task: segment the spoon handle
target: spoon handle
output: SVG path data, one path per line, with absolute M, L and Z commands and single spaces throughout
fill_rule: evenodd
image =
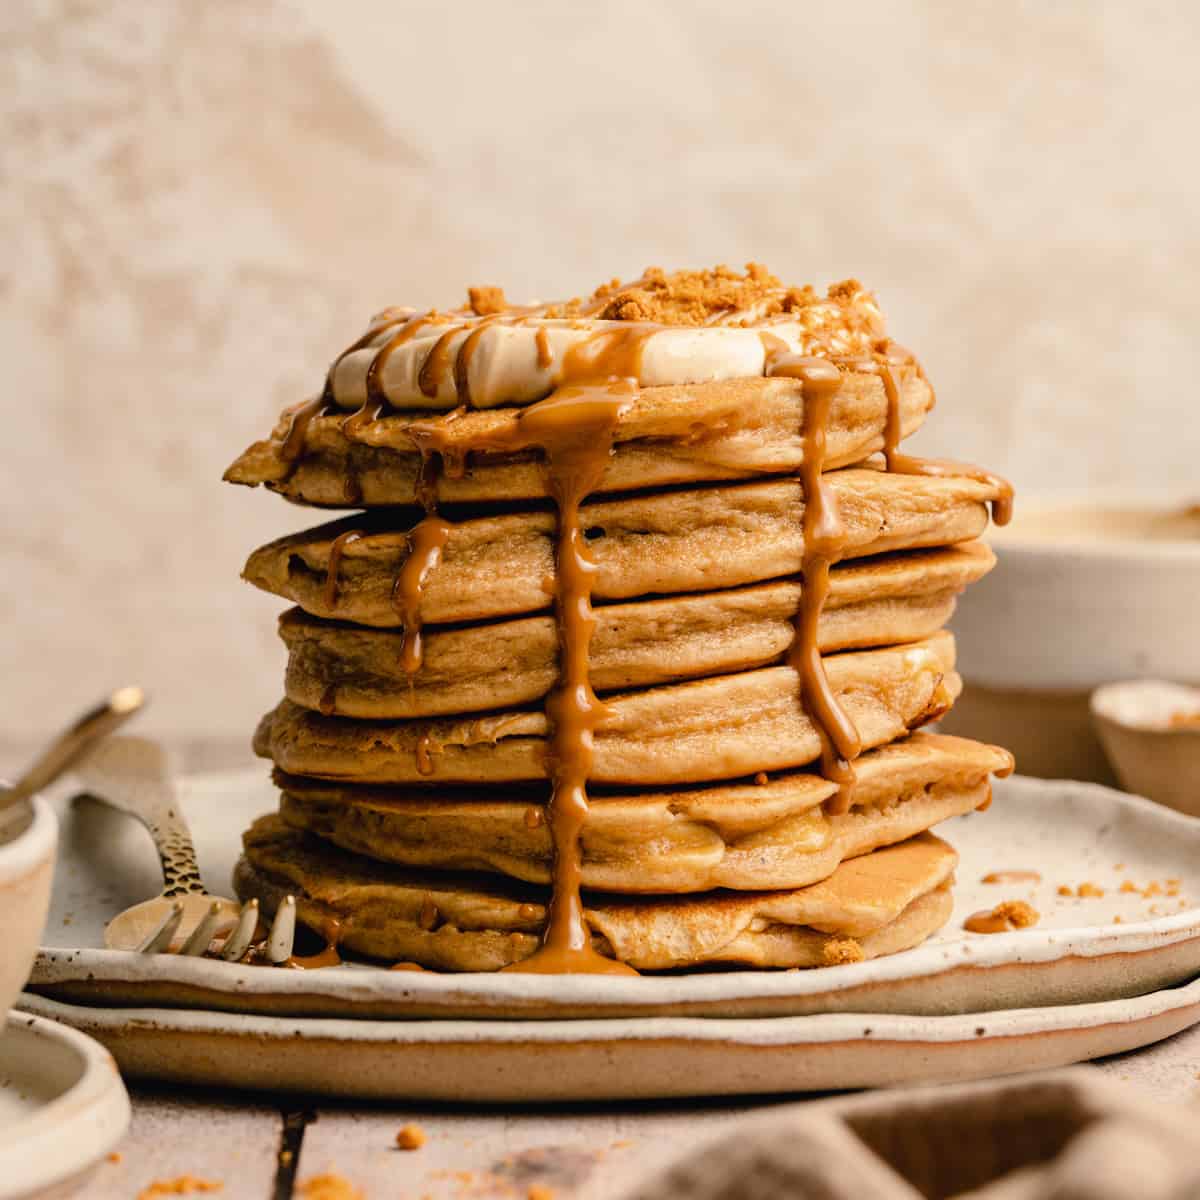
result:
M 109 740 L 86 759 L 76 770 L 87 795 L 140 821 L 151 835 L 160 859 L 164 881 L 163 896 L 170 898 L 206 892 L 200 873 L 193 841 L 170 779 L 165 754 L 157 743 L 144 738 L 120 737 Z
M 92 747 L 114 731 L 143 706 L 144 696 L 140 688 L 126 687 L 111 694 L 107 699 L 86 712 L 56 737 L 13 785 L 0 794 L 0 810 L 21 802 L 47 787 Z

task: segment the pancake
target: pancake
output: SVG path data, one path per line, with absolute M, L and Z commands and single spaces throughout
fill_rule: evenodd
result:
M 414 675 L 405 670 L 403 633 L 328 622 L 294 609 L 281 616 L 279 629 L 289 653 L 284 692 L 295 704 L 329 714 L 373 718 L 405 718 L 455 714 L 530 703 L 546 695 L 558 679 L 558 638 L 554 619 L 547 615 L 485 625 L 423 631 L 423 661 Z M 605 606 L 597 610 L 597 625 L 590 647 L 590 679 L 597 692 L 643 687 L 760 667 L 780 660 L 792 642 L 801 584 L 791 579 L 747 588 Z M 956 547 L 862 560 L 832 573 L 831 592 L 819 620 L 819 645 L 822 653 L 912 642 L 931 636 L 948 622 L 961 589 L 987 572 L 995 562 L 990 549 L 978 542 Z
M 670 789 L 642 794 L 593 795 L 581 837 L 583 886 L 624 893 L 683 893 L 714 889 L 753 890 L 802 887 L 828 876 L 843 861 L 907 839 L 945 819 L 980 807 L 990 797 L 989 774 L 1011 771 L 1012 757 L 1002 749 L 962 739 L 919 733 L 863 755 L 850 811 L 829 816 L 822 807 L 837 787 L 816 773 L 788 773 L 762 781 L 689 790 Z M 551 882 L 552 841 L 540 808 L 548 801 L 547 787 L 535 783 L 503 790 L 390 788 L 320 782 L 276 773 L 285 822 L 360 855 L 412 867 L 495 872 L 542 885 Z
M 352 441 L 343 430 L 346 411 L 316 417 L 307 424 L 298 458 L 291 460 L 284 446 L 293 415 L 284 413 L 269 439 L 252 444 L 226 471 L 226 481 L 253 486 L 261 484 L 299 503 L 336 508 L 416 504 L 423 458 L 412 432 L 433 425 L 447 469 L 437 473 L 436 498 L 443 503 L 511 502 L 549 497 L 542 455 L 534 450 L 505 455 L 476 448 L 501 438 L 519 421 L 520 408 L 496 408 L 438 417 L 437 412 L 393 413 L 364 425 Z M 802 462 L 803 384 L 793 379 L 760 377 L 640 389 L 616 423 L 613 453 L 597 492 L 610 492 L 796 472 Z M 883 448 L 888 405 L 882 381 L 876 375 L 848 372 L 830 410 L 826 469 L 848 466 Z M 933 405 L 933 393 L 912 364 L 896 368 L 902 436 L 915 432 Z
M 802 568 L 804 500 L 799 480 L 788 480 L 662 493 L 586 503 L 581 510 L 589 552 L 596 565 L 592 595 L 595 602 L 736 587 L 797 574 Z M 333 523 L 273 541 L 250 555 L 243 577 L 259 588 L 288 599 L 310 613 L 384 628 L 403 624 L 392 599 L 395 582 L 408 556 L 414 515 L 374 514 Z M 420 595 L 421 617 L 427 623 L 470 621 L 549 610 L 555 571 L 556 515 L 549 510 L 472 517 L 453 524 L 439 560 L 427 574 Z M 996 497 L 996 489 L 970 478 L 904 475 L 857 467 L 825 476 L 846 528 L 845 558 L 852 559 L 900 550 L 944 545 L 976 538 L 988 525 L 986 502 Z M 365 536 L 344 543 L 334 593 L 327 586 L 331 547 L 337 536 L 358 530 Z
M 802 889 L 747 893 L 709 892 L 686 898 L 623 898 L 596 893 L 584 896 L 585 918 L 595 950 L 642 970 L 667 970 L 718 962 L 758 967 L 810 967 L 839 964 L 894 953 L 918 944 L 946 923 L 952 908 L 950 887 L 957 856 L 947 844 L 929 833 L 847 862 L 825 880 Z M 234 886 L 243 901 L 255 896 L 270 913 L 287 894 L 295 895 L 299 919 L 317 930 L 337 929 L 338 944 L 348 950 L 377 959 L 410 962 L 443 971 L 493 971 L 533 954 L 545 919 L 546 890 L 486 876 L 411 870 L 372 862 L 340 851 L 287 826 L 276 813 L 259 818 L 243 837 L 244 854 L 235 869 Z
M 806 765 L 820 757 L 822 737 L 799 700 L 799 676 L 790 666 L 779 666 L 607 697 L 607 715 L 597 729 L 591 783 L 658 785 L 725 779 Z M 374 783 L 505 782 L 547 778 L 547 721 L 544 711 L 510 711 L 474 717 L 391 722 L 322 716 L 285 700 L 259 723 L 254 749 L 290 774 Z M 913 645 L 827 656 L 824 661 L 830 684 L 867 749 L 884 744 L 945 714 L 962 688 L 954 668 L 954 640 L 945 632 Z

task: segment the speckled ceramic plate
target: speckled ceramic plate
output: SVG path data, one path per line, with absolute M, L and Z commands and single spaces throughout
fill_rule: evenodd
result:
M 536 1102 L 782 1093 L 978 1078 L 1057 1066 L 1132 1049 L 1169 1036 L 1200 1020 L 1200 981 L 1132 999 L 953 1016 L 837 1013 L 753 1020 L 685 1017 L 539 1021 L 378 1021 L 250 1016 L 202 1011 L 73 1007 L 33 995 L 23 1001 L 31 1010 L 77 1026 L 107 1045 L 128 1076 L 174 1082 L 375 1099 L 480 1102 Z
M 32 1015 L 13 1013 L 0 1028 L 0 1200 L 47 1200 L 75 1193 L 88 1173 L 122 1138 L 130 1122 L 129 1100 L 111 1055 L 99 1044 L 66 1025 Z
M 159 955 L 148 957 L 99 949 L 104 922 L 117 911 L 154 893 L 160 884 L 155 856 L 146 833 L 134 821 L 96 805 L 62 806 L 62 855 L 45 946 L 34 969 L 33 988 L 58 1000 L 106 1006 L 181 1007 L 272 1015 L 376 1018 L 553 1019 L 628 1016 L 786 1016 L 825 1012 L 946 1014 L 1090 1002 L 1141 995 L 1192 979 L 1200 970 L 1200 822 L 1104 787 L 1018 778 L 997 782 L 992 809 L 945 823 L 937 830 L 961 852 L 954 918 L 940 934 L 917 950 L 868 962 L 806 972 L 726 971 L 643 978 L 393 973 L 360 965 L 300 973 Z M 227 890 L 242 827 L 277 800 L 264 771 L 185 779 L 182 796 L 210 888 Z M 966 914 L 1011 898 L 1028 899 L 1043 914 L 1039 924 L 1030 930 L 1000 935 L 966 935 L 960 926 Z M 1001 869 L 1033 869 L 1043 876 L 1038 885 L 984 885 L 982 876 Z M 1087 883 L 1103 895 L 1061 897 L 1057 889 Z

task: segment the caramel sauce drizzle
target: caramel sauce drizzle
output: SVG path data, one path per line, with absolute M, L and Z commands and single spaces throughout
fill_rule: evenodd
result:
M 323 590 L 323 604 L 331 614 L 337 604 L 340 568 L 347 545 L 362 539 L 365 534 L 360 530 L 348 530 L 338 535 L 330 545 L 326 574 Z
M 580 519 L 580 503 L 602 483 L 618 422 L 636 393 L 641 346 L 646 332 L 635 328 L 596 335 L 569 350 L 563 365 L 564 384 L 544 400 L 523 411 L 515 427 L 518 443 L 540 446 L 545 454 L 549 488 L 558 508 L 558 523 L 554 604 L 560 651 L 559 683 L 546 699 L 546 712 L 552 728 L 547 757 L 553 784 L 547 813 L 554 849 L 552 888 L 541 945 L 534 955 L 505 969 L 528 973 L 592 973 L 635 974 L 631 968 L 599 954 L 592 946 L 581 894 L 581 834 L 589 811 L 587 787 L 594 759 L 594 732 L 609 712 L 596 696 L 590 682 L 590 644 L 596 622 L 590 602 L 595 568 Z
M 313 420 L 327 410 L 328 402 L 324 393 L 311 398 L 293 409 L 288 429 L 280 445 L 279 453 L 284 462 L 293 470 L 296 466 L 304 448 L 308 430 Z
M 887 470 L 891 473 L 932 477 L 968 477 L 995 489 L 999 494 L 991 501 L 992 519 L 997 526 L 1007 525 L 1012 518 L 1014 489 L 1007 480 L 980 467 L 948 460 L 923 458 L 902 453 L 898 448 L 902 437 L 900 390 L 896 380 L 894 368 L 904 362 L 916 362 L 912 356 L 892 343 L 887 343 L 882 351 L 876 353 L 871 360 L 853 362 L 854 369 L 878 375 L 883 383 L 887 400 L 887 414 L 884 432 L 884 453 Z
M 801 383 L 803 408 L 801 481 L 804 498 L 804 535 L 801 567 L 802 583 L 800 603 L 795 620 L 795 634 L 786 659 L 799 676 L 801 703 L 821 735 L 821 774 L 837 785 L 837 792 L 825 804 L 830 813 L 845 813 L 851 805 L 856 780 L 853 762 L 861 752 L 861 741 L 853 722 L 843 710 L 829 682 L 819 648 L 818 628 L 829 589 L 829 569 L 845 555 L 846 533 L 834 495 L 823 477 L 827 425 L 832 402 L 841 385 L 841 372 L 831 360 L 781 352 L 777 338 L 768 343 L 768 375 L 796 379 Z
M 420 734 L 415 751 L 415 758 L 418 774 L 427 777 L 434 773 L 435 767 L 433 759 L 434 755 L 441 752 L 441 747 L 437 745 L 431 733 L 427 729 Z
M 512 454 L 536 447 L 544 453 L 548 489 L 558 508 L 554 605 L 560 650 L 560 681 L 547 697 L 545 709 L 551 727 L 546 759 L 553 786 L 546 814 L 554 845 L 553 884 L 541 945 L 533 956 L 506 969 L 542 973 L 633 973 L 631 969 L 594 951 L 581 897 L 581 832 L 588 813 L 587 787 L 594 758 L 594 733 L 608 711 L 595 695 L 590 682 L 590 643 L 595 624 L 590 597 L 595 569 L 580 520 L 580 504 L 603 480 L 619 420 L 636 395 L 643 342 L 656 327 L 631 324 L 599 331 L 575 345 L 563 357 L 556 389 L 544 399 L 523 409 L 510 427 L 477 436 L 470 449 Z M 442 374 L 449 369 L 449 340 L 443 334 L 421 368 L 422 390 L 434 395 Z M 423 450 L 441 449 L 444 430 L 435 422 L 416 422 L 409 430 Z M 459 344 L 459 355 L 467 354 L 467 366 L 453 365 L 460 390 L 474 349 L 471 334 Z M 425 773 L 418 744 L 418 770 Z
M 452 524 L 431 511 L 409 533 L 409 551 L 392 587 L 392 604 L 403 623 L 401 663 L 404 670 L 410 677 L 418 674 L 423 662 L 423 638 L 421 605 L 424 589 L 430 575 L 440 563 L 444 547 L 453 528 Z

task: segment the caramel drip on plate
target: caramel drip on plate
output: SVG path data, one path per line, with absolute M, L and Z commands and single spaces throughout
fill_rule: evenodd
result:
M 1038 922 L 1040 914 L 1025 901 L 1006 901 L 989 910 L 981 910 L 972 914 L 964 920 L 963 927 L 966 931 L 981 934 L 991 934 L 1009 932 L 1029 927 Z
M 1042 875 L 1036 871 L 1019 869 L 1021 870 L 1004 870 L 991 872 L 982 877 L 981 882 L 985 884 L 1012 884 L 1025 883 L 1036 884 L 1042 882 Z
M 421 613 L 421 603 L 424 589 L 430 575 L 440 562 L 444 546 L 454 526 L 431 511 L 409 533 L 409 552 L 394 582 L 392 593 L 392 603 L 403 624 L 401 663 L 406 673 L 412 677 L 420 670 L 423 660 L 423 639 Z
M 331 918 L 320 927 L 309 926 L 322 937 L 325 943 L 324 948 L 316 954 L 307 956 L 297 956 L 293 954 L 287 961 L 286 966 L 299 969 L 316 969 L 340 965 L 342 961 L 338 948 L 342 931 L 341 922 L 335 918 Z
M 768 375 L 795 379 L 801 383 L 803 412 L 801 481 L 804 498 L 804 527 L 801 598 L 787 660 L 800 677 L 801 703 L 818 730 L 822 745 L 821 774 L 837 785 L 837 793 L 825 804 L 830 813 L 845 813 L 852 801 L 855 778 L 853 762 L 861 752 L 861 741 L 853 722 L 843 710 L 829 682 L 818 644 L 818 628 L 829 589 L 829 569 L 845 554 L 846 534 L 835 497 L 823 477 L 828 419 L 832 402 L 841 385 L 841 371 L 829 360 L 786 353 L 777 339 L 764 340 L 768 349 Z
M 340 569 L 346 546 L 361 539 L 364 535 L 361 530 L 349 530 L 337 536 L 330 545 L 329 554 L 323 591 L 323 603 L 331 613 L 337 604 Z
M 914 361 L 907 353 L 891 344 L 871 360 L 853 363 L 854 369 L 878 375 L 883 383 L 887 400 L 887 415 L 884 433 L 884 452 L 887 470 L 892 473 L 933 477 L 968 477 L 995 489 L 999 493 L 991 502 L 992 518 L 996 525 L 1003 526 L 1011 520 L 1013 505 L 1013 487 L 1007 480 L 982 468 L 968 464 L 945 460 L 923 458 L 902 453 L 898 448 L 902 437 L 900 389 L 896 381 L 894 367 L 905 361 Z
M 983 934 L 999 933 L 1011 931 L 1014 927 L 1005 916 L 999 915 L 993 910 L 979 910 L 965 919 L 963 926 L 966 931 Z

